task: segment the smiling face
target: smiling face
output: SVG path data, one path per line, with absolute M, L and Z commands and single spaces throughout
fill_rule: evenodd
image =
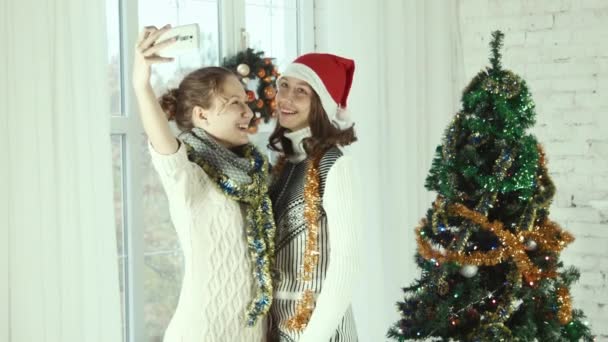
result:
M 253 114 L 247 103 L 247 96 L 243 86 L 236 76 L 231 75 L 224 80 L 220 92 L 214 96 L 212 101 L 213 105 L 208 109 L 204 109 L 196 106 L 193 110 L 194 121 L 196 126 L 202 128 L 213 137 L 221 144 L 227 148 L 231 148 L 243 145 L 249 142 L 248 126 L 253 116 Z
M 307 82 L 301 80 L 296 78 L 286 76 L 281 78 L 278 83 L 278 91 L 276 97 L 278 121 L 281 126 L 291 131 L 296 131 L 304 128 L 309 125 L 309 118 L 311 110 L 311 100 L 314 93 L 312 89 Z

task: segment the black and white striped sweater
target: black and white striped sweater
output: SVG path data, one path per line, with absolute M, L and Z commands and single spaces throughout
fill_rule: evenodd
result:
M 277 225 L 275 272 L 274 287 L 275 291 L 273 305 L 271 309 L 271 341 L 317 342 L 332 341 L 357 341 L 356 329 L 350 305 L 360 250 L 358 243 L 360 222 L 353 218 L 352 178 L 350 158 L 346 156 L 337 148 L 332 148 L 322 158 L 319 165 L 322 206 L 319 228 L 319 261 L 313 275 L 313 282 L 304 282 L 299 279 L 308 229 L 304 215 L 304 192 L 305 178 L 310 159 L 288 162 L 271 187 L 270 191 Z M 315 309 L 307 327 L 300 333 L 287 329 L 284 324 L 295 312 L 296 303 L 305 289 L 311 289 L 316 296 Z M 299 132 L 298 144 L 309 132 Z

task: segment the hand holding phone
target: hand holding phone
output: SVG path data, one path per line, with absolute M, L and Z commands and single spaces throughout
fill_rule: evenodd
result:
M 175 42 L 158 51 L 158 55 L 162 57 L 176 57 L 185 54 L 197 51 L 199 48 L 200 34 L 199 25 L 195 23 L 196 24 L 191 24 L 174 27 L 165 32 L 156 39 L 155 43 L 159 43 L 175 38 Z
M 141 32 L 135 47 L 132 82 L 136 89 L 145 88 L 149 86 L 149 81 L 151 73 L 150 68 L 153 64 L 172 62 L 175 57 L 191 52 L 197 51 L 199 46 L 199 29 L 198 24 L 190 24 L 173 28 L 168 24 L 159 29 L 153 26 L 147 26 Z

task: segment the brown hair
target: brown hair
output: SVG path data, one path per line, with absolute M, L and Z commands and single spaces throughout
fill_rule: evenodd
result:
M 164 112 L 166 113 L 169 120 L 174 120 L 181 131 L 189 131 L 194 127 L 192 119 L 192 109 L 197 106 L 207 109 L 212 108 L 214 96 L 220 92 L 225 79 L 235 74 L 228 69 L 220 67 L 205 67 L 196 70 L 188 74 L 180 83 L 178 87 L 169 90 L 159 98 L 159 102 Z
M 323 107 L 319 96 L 313 91 L 311 102 L 310 114 L 308 120 L 312 135 L 311 137 L 304 139 L 303 143 L 306 153 L 310 156 L 315 156 L 321 154 L 335 146 L 346 146 L 351 144 L 357 140 L 353 126 L 345 130 L 341 130 L 333 125 Z M 268 146 L 271 150 L 284 153 L 288 156 L 292 155 L 294 152 L 291 142 L 285 135 L 287 129 L 281 126 L 278 121 L 275 128 L 269 138 L 269 142 Z

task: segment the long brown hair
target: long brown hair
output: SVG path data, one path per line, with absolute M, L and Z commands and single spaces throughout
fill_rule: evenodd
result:
M 166 113 L 169 120 L 174 120 L 181 131 L 189 131 L 194 127 L 192 119 L 192 110 L 196 105 L 204 109 L 210 109 L 213 105 L 213 98 L 220 93 L 224 82 L 230 76 L 235 74 L 231 71 L 221 67 L 205 67 L 196 70 L 190 73 L 182 80 L 177 88 L 171 89 L 159 98 L 159 102 L 164 112 Z
M 333 125 L 323 107 L 319 97 L 313 90 L 311 101 L 310 114 L 308 119 L 308 123 L 311 130 L 312 136 L 303 140 L 303 145 L 308 156 L 315 156 L 321 154 L 335 146 L 346 146 L 351 144 L 357 140 L 353 126 L 345 130 L 341 130 Z M 269 139 L 268 148 L 274 151 L 281 152 L 288 156 L 293 155 L 294 151 L 291 141 L 284 135 L 289 131 L 280 125 L 277 119 L 276 125 Z

